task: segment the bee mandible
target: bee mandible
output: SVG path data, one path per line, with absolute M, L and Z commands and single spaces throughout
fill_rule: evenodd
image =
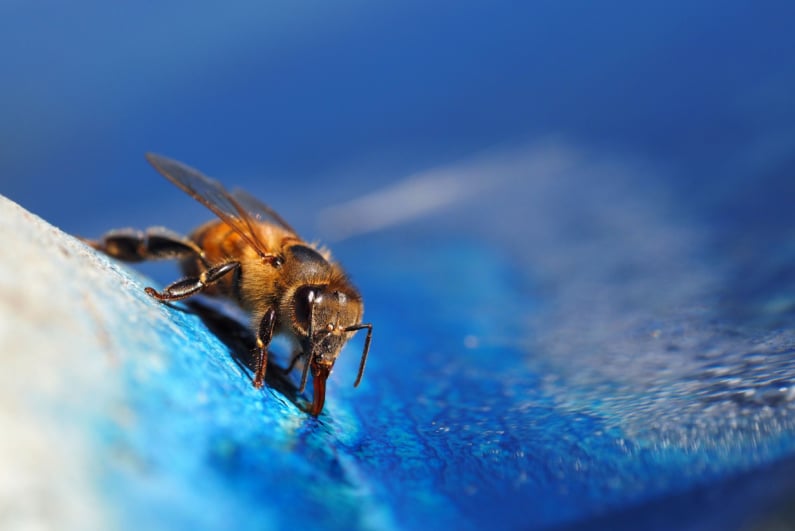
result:
M 354 386 L 359 386 L 364 372 L 372 336 L 372 323 L 362 323 L 364 305 L 360 294 L 327 250 L 305 242 L 287 222 L 272 209 L 242 190 L 227 191 L 220 183 L 180 162 L 149 152 L 145 157 L 155 169 L 178 187 L 208 208 L 219 218 L 206 223 L 185 237 L 160 227 L 139 231 L 128 229 L 110 231 L 98 240 L 85 240 L 94 248 L 114 258 L 128 262 L 162 259 L 179 259 L 184 277 L 159 291 L 147 286 L 146 293 L 161 302 L 177 301 L 200 293 L 229 299 L 251 315 L 257 340 L 256 369 L 252 383 L 257 388 L 263 387 L 268 363 L 268 349 L 273 337 L 281 334 L 290 340 L 295 351 L 286 371 L 292 370 L 301 358 L 304 362 L 299 393 L 304 391 L 310 369 L 313 377 L 313 401 L 308 413 L 318 416 L 324 405 L 327 380 L 344 345 L 359 330 L 368 329 Z

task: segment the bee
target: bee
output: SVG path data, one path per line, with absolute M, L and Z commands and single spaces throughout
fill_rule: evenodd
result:
M 178 259 L 185 277 L 158 291 L 148 286 L 144 291 L 156 300 L 166 303 L 184 299 L 200 293 L 229 299 L 251 316 L 256 337 L 256 368 L 252 381 L 255 388 L 263 387 L 268 363 L 268 349 L 273 337 L 281 335 L 289 339 L 294 349 L 292 358 L 285 372 L 291 371 L 299 360 L 304 360 L 299 393 L 304 391 L 310 369 L 313 377 L 313 400 L 308 412 L 315 417 L 320 414 L 325 403 L 326 382 L 344 345 L 357 331 L 366 329 L 367 333 L 354 386 L 358 386 L 363 376 L 372 338 L 372 323 L 362 323 L 364 304 L 360 294 L 327 250 L 305 242 L 287 222 L 272 209 L 242 190 L 228 191 L 219 183 L 183 163 L 149 152 L 145 157 L 155 169 L 175 185 L 213 212 L 219 218 L 200 225 L 187 238 L 159 226 L 140 231 L 128 229 L 110 231 L 97 240 L 85 240 L 91 247 L 121 261 L 132 262 L 161 259 Z

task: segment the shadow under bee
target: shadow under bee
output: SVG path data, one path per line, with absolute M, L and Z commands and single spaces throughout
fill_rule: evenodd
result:
M 175 305 L 169 305 L 177 309 L 188 312 L 199 317 L 208 330 L 214 334 L 227 348 L 232 358 L 244 373 L 255 373 L 258 368 L 258 352 L 256 342 L 256 337 L 250 328 L 216 308 L 199 300 L 190 300 L 182 302 L 186 308 L 180 308 Z M 289 375 L 283 368 L 271 363 L 265 377 L 265 381 L 270 388 L 277 391 L 303 411 L 307 410 L 307 402 L 298 392 L 298 386 L 290 380 Z

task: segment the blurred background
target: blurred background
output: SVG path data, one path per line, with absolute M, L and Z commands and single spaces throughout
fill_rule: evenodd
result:
M 238 2 L 222 9 L 210 2 L 116 5 L 87 1 L 76 4 L 3 2 L 0 37 L 3 46 L 0 157 L 3 193 L 68 231 L 92 232 L 101 227 L 170 222 L 186 202 L 152 175 L 142 156 L 150 150 L 183 160 L 230 184 L 240 184 L 280 209 L 301 226 L 314 229 L 304 210 L 349 199 L 428 168 L 442 166 L 488 149 L 553 138 L 582 150 L 628 158 L 661 170 L 657 176 L 678 202 L 697 202 L 705 217 L 736 220 L 753 216 L 775 217 L 784 206 L 779 199 L 792 192 L 794 128 L 795 38 L 788 28 L 794 8 L 786 1 L 759 6 L 731 0 L 690 2 L 686 4 L 617 2 L 608 7 L 587 2 L 482 3 L 476 2 L 373 4 L 369 2 Z
M 531 386 L 552 400 L 549 407 L 598 418 L 640 448 L 659 452 L 650 461 L 669 471 L 649 481 L 649 462 L 597 496 L 581 483 L 581 499 L 565 518 L 574 519 L 697 485 L 791 456 L 793 440 L 795 281 L 795 5 L 791 2 L 694 1 L 688 2 L 376 2 L 352 1 L 109 4 L 105 2 L 35 3 L 7 0 L 0 5 L 0 192 L 67 232 L 95 237 L 109 228 L 161 225 L 186 233 L 210 215 L 148 167 L 142 155 L 150 150 L 184 161 L 230 186 L 241 186 L 280 211 L 305 237 L 331 243 L 365 293 L 370 317 L 380 324 L 373 347 L 398 349 L 417 364 L 417 380 L 390 399 L 408 401 L 440 378 L 479 381 L 472 369 L 487 367 L 497 390 L 482 382 L 459 400 L 463 418 L 447 412 L 446 424 L 468 425 L 484 396 L 517 438 L 502 450 L 513 454 L 526 443 L 556 454 L 531 427 L 555 424 L 520 407 L 533 401 L 506 391 L 509 386 Z M 507 521 L 520 526 L 527 486 L 507 493 L 493 488 L 482 502 L 513 515 Z M 399 371 L 398 361 L 375 351 L 369 378 L 386 382 Z M 462 508 L 471 500 L 454 486 L 435 486 Z M 164 283 L 174 279 L 174 267 L 143 269 Z M 607 458 L 598 444 L 582 442 L 585 454 Z M 367 422 L 378 422 L 373 406 L 357 406 Z M 420 407 L 411 421 L 439 420 Z M 591 473 L 616 473 L 604 460 Z M 412 338 L 403 337 L 398 319 L 412 331 Z

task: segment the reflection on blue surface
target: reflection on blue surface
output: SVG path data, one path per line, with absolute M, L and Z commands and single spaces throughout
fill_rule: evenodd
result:
M 185 161 L 230 184 L 241 185 L 274 206 L 308 237 L 352 236 L 332 246 L 365 295 L 367 319 L 375 323 L 372 358 L 361 389 L 351 389 L 357 359 L 348 350 L 331 379 L 326 414 L 310 420 L 274 389 L 255 392 L 224 346 L 192 316 L 173 312 L 187 333 L 172 338 L 174 358 L 158 377 L 142 377 L 141 361 L 131 360 L 128 384 L 136 421 L 128 430 L 103 424 L 98 445 L 108 456 L 107 493 L 123 519 L 168 527 L 322 527 L 326 528 L 529 527 L 576 522 L 650 502 L 650 512 L 687 516 L 691 502 L 716 491 L 737 502 L 720 515 L 706 502 L 701 524 L 722 529 L 754 514 L 767 491 L 726 486 L 745 471 L 763 485 L 771 464 L 793 456 L 795 265 L 795 157 L 794 5 L 752 6 L 742 1 L 698 2 L 673 9 L 669 3 L 460 3 L 443 6 L 411 1 L 388 7 L 353 0 L 332 6 L 250 2 L 219 10 L 214 4 L 111 7 L 95 2 L 40 8 L 12 2 L 0 7 L 0 42 L 6 51 L 0 95 L 0 192 L 69 232 L 94 235 L 110 227 L 162 225 L 186 232 L 208 215 L 146 167 L 141 154 L 153 150 Z M 770 491 L 791 492 L 793 484 L 778 477 Z M 156 270 L 159 282 L 174 280 L 172 270 Z

